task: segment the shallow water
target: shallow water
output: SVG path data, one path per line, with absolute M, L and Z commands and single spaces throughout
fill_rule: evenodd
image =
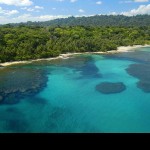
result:
M 32 64 L 18 65 L 6 68 L 0 70 L 0 94 L 1 98 L 0 109 L 0 132 L 8 132 L 12 133 L 21 132 L 37 133 L 42 132 L 55 133 L 103 133 L 111 133 L 150 132 L 150 92 L 142 90 L 150 87 L 146 84 L 141 86 L 137 85 L 140 81 L 146 83 L 150 82 L 148 77 L 150 70 L 149 65 L 150 48 L 143 48 L 135 51 L 120 54 L 102 55 L 83 55 L 75 56 L 72 58 L 64 60 L 55 60 L 50 62 L 46 61 L 37 62 Z M 116 88 L 112 86 L 104 90 L 108 92 L 107 94 L 102 93 L 96 89 L 96 86 L 102 83 L 123 83 L 126 87 L 122 92 L 114 93 L 109 93 L 108 89 L 110 90 Z M 134 70 L 133 65 L 136 65 L 137 69 L 140 69 L 139 74 Z M 142 71 L 141 66 L 145 68 Z

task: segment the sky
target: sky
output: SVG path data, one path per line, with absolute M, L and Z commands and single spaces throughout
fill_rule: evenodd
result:
M 132 16 L 140 14 L 150 14 L 150 0 L 0 0 L 0 24 L 15 23 L 31 21 L 44 21 L 51 20 L 59 18 L 66 18 L 70 16 L 76 16 L 74 17 L 82 16 L 103 15 L 116 15 L 120 14 L 128 16 Z

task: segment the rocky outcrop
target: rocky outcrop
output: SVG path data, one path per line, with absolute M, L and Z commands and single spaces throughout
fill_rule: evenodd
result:
M 1 95 L 0 98 L 0 104 L 3 100 L 3 97 Z

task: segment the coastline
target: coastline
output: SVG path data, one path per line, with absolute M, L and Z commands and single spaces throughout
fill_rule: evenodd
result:
M 0 67 L 6 67 L 11 65 L 22 64 L 26 64 L 38 61 L 42 61 L 45 60 L 49 61 L 59 59 L 67 59 L 72 56 L 74 55 L 87 54 L 112 54 L 125 52 L 129 52 L 129 51 L 137 49 L 137 48 L 150 47 L 150 45 L 135 45 L 131 46 L 121 46 L 116 49 L 118 50 L 113 50 L 105 52 L 89 52 L 77 53 L 73 53 L 61 54 L 57 57 L 51 58 L 43 58 L 34 60 L 24 61 L 18 61 L 10 62 L 0 63 Z

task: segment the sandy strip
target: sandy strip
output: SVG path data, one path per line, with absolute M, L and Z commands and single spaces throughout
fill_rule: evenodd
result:
M 120 52 L 129 52 L 130 50 L 134 50 L 138 48 L 150 47 L 150 45 L 136 45 L 132 46 L 128 46 L 124 47 L 126 46 L 118 47 L 117 51 Z
M 43 61 L 44 60 L 49 61 L 59 59 L 68 59 L 70 56 L 78 54 L 83 54 L 81 53 L 69 53 L 67 54 L 60 54 L 60 56 L 52 58 L 46 58 L 33 60 L 25 61 L 18 61 L 10 62 L 0 63 L 0 66 L 4 67 L 12 65 L 21 64 L 27 64 L 38 61 Z
M 117 50 L 113 50 L 105 52 L 90 52 L 78 53 L 74 53 L 60 54 L 60 56 L 52 58 L 46 58 L 33 60 L 25 61 L 18 61 L 10 62 L 0 63 L 0 66 L 4 67 L 12 65 L 21 64 L 26 64 L 38 61 L 48 60 L 47 61 L 59 59 L 67 59 L 74 55 L 85 54 L 111 54 L 123 52 L 129 52 L 129 51 L 137 49 L 137 48 L 150 47 L 150 45 L 135 45 L 133 46 L 122 46 L 117 48 Z

